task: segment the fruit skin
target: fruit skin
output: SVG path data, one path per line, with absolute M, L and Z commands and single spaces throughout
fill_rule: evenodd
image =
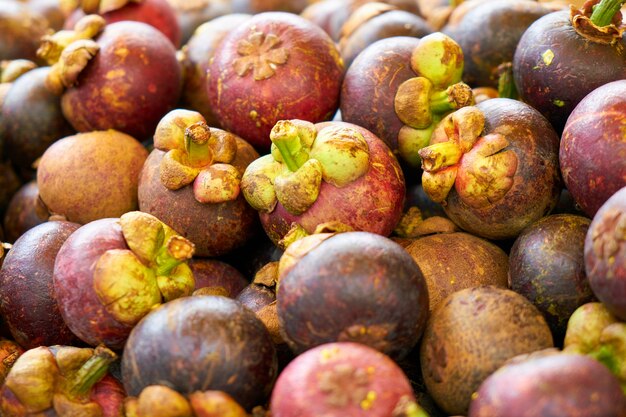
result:
M 0 13 L 0 60 L 22 59 L 37 60 L 36 51 L 39 45 L 40 37 L 46 34 L 49 26 L 47 20 L 39 13 L 33 12 L 27 5 L 17 1 L 3 1 Z
M 309 350 L 295 358 L 280 375 L 275 386 L 270 403 L 272 416 L 277 417 L 303 417 L 326 416 L 330 417 L 349 416 L 360 417 L 369 416 L 376 417 L 391 416 L 403 397 L 413 398 L 413 392 L 406 376 L 394 361 L 385 355 L 369 347 L 357 343 L 344 342 L 325 344 Z
M 247 279 L 236 269 L 229 264 L 214 259 L 200 258 L 189 259 L 188 264 L 194 274 L 196 290 L 204 288 L 210 291 L 216 291 L 215 295 L 223 295 L 234 299 L 249 283 Z
M 171 301 L 156 309 L 144 317 L 131 332 L 122 357 L 122 372 L 124 385 L 129 395 L 137 396 L 145 386 L 164 383 L 183 394 L 189 394 L 195 391 L 220 390 L 230 395 L 246 409 L 261 404 L 270 392 L 276 377 L 277 364 L 275 348 L 264 326 L 253 313 L 234 300 L 219 296 L 192 296 Z M 159 366 L 155 366 L 154 358 L 159 358 Z
M 13 196 L 10 201 L 5 214 L 3 223 L 6 242 L 12 243 L 28 230 L 48 220 L 49 214 L 47 210 L 39 200 L 39 193 L 36 180 L 32 180 L 21 187 Z
M 488 376 L 510 359 L 518 355 L 553 347 L 552 335 L 541 313 L 524 297 L 510 290 L 491 286 L 481 286 L 462 290 L 452 294 L 441 303 L 431 316 L 423 336 L 420 348 L 420 361 L 426 386 L 435 401 L 443 410 L 452 415 L 466 413 L 473 393 Z
M 324 343 L 335 342 L 359 342 L 379 350 L 395 359 L 404 357 L 417 343 L 424 329 L 428 315 L 428 291 L 420 269 L 401 246 L 382 236 L 365 232 L 347 232 L 336 234 L 318 245 L 295 264 L 280 278 L 277 294 L 278 316 L 285 339 L 296 354 Z
M 61 221 L 45 222 L 28 231 L 18 239 L 6 256 L 0 274 L 0 309 L 15 341 L 27 349 L 58 344 L 67 345 L 78 343 L 78 340 L 65 323 L 61 315 L 54 292 L 53 273 L 56 256 L 62 245 L 71 234 L 81 226 L 79 224 Z
M 258 218 L 254 210 L 247 203 L 241 194 L 234 200 L 221 203 L 200 203 L 195 199 L 192 185 L 173 191 L 163 185 L 160 178 L 160 165 L 165 152 L 155 149 L 150 154 L 145 162 L 139 179 L 138 192 L 139 209 L 153 215 L 193 242 L 196 248 L 195 255 L 201 257 L 211 257 L 223 255 L 243 245 L 258 232 Z M 230 163 L 241 172 L 245 171 L 246 166 L 259 156 L 252 146 L 240 138 L 236 138 L 237 150 L 235 159 Z
M 71 135 L 74 131 L 64 117 L 62 113 L 59 97 L 51 93 L 45 86 L 45 80 L 50 71 L 50 67 L 40 67 L 25 73 L 16 80 L 7 94 L 1 107 L 2 114 L 0 118 L 5 137 L 5 149 L 14 165 L 29 170 L 34 161 L 41 156 L 48 147 L 56 140 Z
M 135 21 L 145 23 L 157 29 L 167 37 L 172 42 L 173 46 L 177 48 L 181 46 L 181 39 L 182 33 L 174 9 L 167 0 L 143 0 L 139 2 L 129 2 L 121 8 L 101 14 L 108 24 L 124 21 Z M 66 18 L 64 28 L 69 29 L 73 28 L 75 23 L 86 15 L 81 9 L 77 9 Z
M 602 85 L 615 80 L 626 78 L 626 41 L 623 37 L 613 45 L 608 45 L 594 42 L 578 34 L 572 26 L 569 10 L 550 13 L 537 20 L 525 31 L 518 44 L 513 60 L 513 72 L 516 86 L 522 100 L 535 108 L 549 120 L 557 132 L 561 132 L 569 115 L 578 103 L 589 93 Z
M 606 307 L 610 312 L 623 321 L 626 319 L 626 240 L 624 233 L 626 226 L 626 187 L 623 187 L 604 203 L 593 218 L 585 239 L 584 249 L 585 269 L 592 289 L 595 295 Z
M 40 197 L 51 213 L 64 216 L 67 220 L 82 224 L 101 218 L 118 217 L 124 213 L 136 209 L 138 202 L 137 191 L 140 173 L 147 156 L 147 152 L 140 143 L 128 135 L 112 130 L 78 134 L 61 139 L 48 148 L 40 160 L 37 175 Z
M 176 50 L 166 37 L 155 28 L 144 23 L 128 21 L 109 24 L 95 40 L 100 47 L 96 55 L 79 74 L 76 85 L 66 90 L 61 99 L 63 114 L 75 129 L 80 132 L 96 130 L 115 129 L 128 134 L 140 140 L 150 137 L 161 117 L 174 107 L 178 100 L 182 83 L 181 70 L 176 58 Z
M 339 122 L 316 123 L 317 132 L 328 126 L 340 126 L 353 128 L 363 135 L 369 147 L 369 168 L 365 175 L 342 187 L 338 188 L 322 180 L 318 198 L 305 212 L 298 216 L 289 213 L 279 201 L 270 213 L 260 212 L 259 216 L 264 230 L 276 245 L 291 228 L 292 223 L 297 222 L 309 233 L 313 233 L 317 225 L 331 221 L 337 221 L 358 230 L 375 233 L 385 236 L 389 235 L 400 219 L 406 191 L 404 176 L 397 160 L 386 145 L 376 136 L 362 127 L 349 123 Z
M 410 254 L 421 270 L 428 288 L 429 308 L 431 313 L 447 297 L 453 293 L 462 289 L 483 285 L 495 285 L 503 288 L 507 288 L 508 256 L 502 249 L 488 241 L 467 233 L 457 232 L 453 233 L 440 233 L 415 239 L 404 249 Z
M 626 112 L 626 80 L 618 80 L 602 85 L 585 96 L 574 109 L 567 120 L 562 136 L 559 156 L 562 175 L 567 188 L 576 202 L 588 216 L 593 217 L 602 204 L 617 191 L 626 185 L 626 143 L 623 139 L 626 121 L 623 116 Z
M 554 415 L 572 417 L 601 416 L 606 417 L 622 417 L 626 401 L 617 379 L 600 363 L 583 355 L 557 354 L 506 365 L 499 369 L 484 381 L 470 405 L 468 417 L 540 417 Z
M 398 133 L 404 124 L 393 110 L 395 97 L 398 87 L 405 81 L 416 76 L 410 65 L 410 60 L 413 49 L 418 45 L 420 39 L 403 36 L 383 39 L 372 43 L 359 54 L 347 70 L 344 81 L 342 85 L 340 107 L 343 120 L 366 128 L 383 140 L 394 152 L 398 147 Z M 363 105 L 367 105 L 367 111 L 363 110 Z
M 444 209 L 449 218 L 462 228 L 470 233 L 489 239 L 501 239 L 514 238 L 527 226 L 549 213 L 558 201 L 562 185 L 558 167 L 558 155 L 559 139 L 554 130 L 544 117 L 527 104 L 512 99 L 498 98 L 479 103 L 476 107 L 483 112 L 486 118 L 484 133 L 501 133 L 509 143 L 507 149 L 514 151 L 518 159 L 517 169 L 513 178 L 513 184 L 502 200 L 498 201 L 483 208 L 473 208 L 464 202 L 454 188 L 449 195 Z
M 595 299 L 585 272 L 583 250 L 585 238 L 591 221 L 585 217 L 566 214 L 547 216 L 527 227 L 516 240 L 510 252 L 509 287 L 529 299 L 543 314 L 553 333 L 554 339 L 558 345 L 562 344 L 569 318 L 578 307 Z
M 216 50 L 207 74 L 207 91 L 212 108 L 223 128 L 240 136 L 260 151 L 268 151 L 271 144 L 269 137 L 270 131 L 279 120 L 296 119 L 318 122 L 331 119 L 339 104 L 339 93 L 343 76 L 344 67 L 336 46 L 327 34 L 315 24 L 289 13 L 279 12 L 268 12 L 258 14 L 237 27 L 225 37 Z M 252 31 L 262 32 L 266 37 L 272 34 L 278 37 L 278 42 L 271 47 L 268 40 L 261 50 L 262 59 L 249 64 L 254 68 L 246 66 L 245 61 L 259 55 L 259 48 L 252 48 L 252 52 L 246 55 L 238 53 L 239 45 L 248 41 Z

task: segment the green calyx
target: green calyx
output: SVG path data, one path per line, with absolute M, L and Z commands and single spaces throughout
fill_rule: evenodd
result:
M 237 154 L 237 143 L 234 135 L 225 132 L 211 131 L 200 113 L 193 111 L 178 109 L 170 112 L 160 121 L 156 129 L 154 140 L 155 148 L 166 152 L 160 164 L 160 179 L 164 186 L 171 190 L 176 190 L 193 183 L 194 198 L 201 203 L 220 203 L 234 200 L 239 196 L 241 172 L 231 164 Z
M 485 121 L 484 115 L 475 107 L 471 106 L 462 108 L 444 118 L 433 133 L 430 145 L 419 151 L 423 170 L 422 183 L 425 191 L 433 201 L 444 204 L 450 191 L 454 187 L 460 198 L 471 207 L 478 208 L 485 207 L 502 199 L 512 186 L 518 162 L 517 155 L 511 150 L 505 150 L 509 143 L 501 134 L 492 134 L 481 136 Z
M 271 132 L 272 149 L 270 154 L 258 159 L 248 166 L 242 178 L 241 189 L 248 203 L 260 211 L 271 212 L 279 201 L 291 214 L 299 215 L 305 212 L 317 200 L 322 180 L 336 187 L 344 187 L 364 175 L 369 167 L 369 147 L 363 135 L 353 128 L 346 126 L 328 126 L 318 132 L 312 123 L 300 120 L 284 120 L 278 122 Z
M 580 10 L 571 6 L 571 20 L 572 26 L 580 36 L 590 41 L 602 44 L 614 45 L 620 42 L 626 27 L 622 22 L 621 8 L 626 2 L 625 0 L 596 0 L 586 2 Z
M 592 23 L 599 27 L 604 27 L 610 25 L 614 19 L 614 18 L 617 13 L 626 2 L 626 0 L 602 0 L 594 6 L 593 11 L 590 17 Z
M 136 211 L 124 214 L 120 219 L 123 234 L 129 249 L 114 249 L 106 251 L 96 263 L 94 273 L 94 290 L 108 313 L 121 323 L 133 325 L 160 303 L 191 294 L 196 286 L 193 274 L 186 261 L 192 257 L 194 250 L 193 244 L 153 216 L 146 213 Z

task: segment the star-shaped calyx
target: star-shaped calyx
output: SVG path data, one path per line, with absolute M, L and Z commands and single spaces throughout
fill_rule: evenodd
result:
M 87 15 L 79 20 L 75 25 L 73 30 L 62 30 L 53 34 L 42 37 L 40 46 L 36 54 L 52 66 L 46 80 L 46 87 L 55 94 L 61 94 L 66 88 L 75 84 L 79 74 L 84 70 L 88 63 L 99 52 L 99 46 L 93 39 L 104 29 L 106 22 L 100 15 Z
M 166 152 L 160 164 L 160 178 L 163 185 L 171 190 L 176 190 L 193 183 L 193 191 L 195 199 L 201 203 L 220 203 L 235 200 L 239 195 L 241 174 L 238 169 L 231 164 L 237 154 L 237 143 L 234 135 L 227 132 L 216 130 L 211 130 L 200 113 L 193 111 L 178 109 L 166 114 L 158 124 L 154 138 L 154 146 L 158 149 Z
M 237 46 L 237 52 L 241 56 L 233 61 L 233 66 L 235 71 L 238 76 L 243 77 L 251 70 L 253 71 L 253 76 L 255 80 L 262 80 L 267 79 L 273 76 L 278 65 L 282 65 L 286 63 L 289 55 L 287 49 L 280 46 L 281 42 L 280 38 L 275 34 L 252 30 L 247 39 L 241 39 Z
M 419 76 L 408 79 L 400 85 L 395 95 L 394 106 L 396 114 L 404 124 L 398 135 L 398 150 L 403 159 L 415 166 L 419 166 L 420 162 L 418 151 L 429 143 L 432 132 L 438 123 L 446 113 L 474 103 L 474 99 L 471 88 L 460 80 L 463 70 L 463 54 L 459 45 L 446 35 L 438 32 L 422 38 L 411 54 L 411 68 Z
M 93 287 L 100 301 L 117 321 L 130 325 L 134 325 L 153 308 L 161 303 L 184 296 L 191 295 L 195 287 L 194 276 L 186 261 L 192 257 L 195 248 L 192 243 L 152 215 L 136 211 L 123 214 L 119 221 L 128 249 L 112 249 L 105 252 L 95 264 Z
M 369 170 L 369 147 L 363 135 L 354 128 L 346 126 L 330 125 L 317 132 L 315 124 L 300 120 L 284 120 L 278 122 L 271 131 L 270 137 L 272 142 L 271 153 L 252 162 L 245 171 L 241 183 L 241 188 L 245 198 L 251 206 L 260 211 L 271 212 L 279 201 L 291 214 L 300 215 L 317 201 L 322 181 L 329 183 L 338 188 L 344 187 L 364 175 Z
M 445 117 L 434 131 L 430 145 L 419 150 L 423 171 L 422 182 L 424 190 L 434 202 L 445 204 L 449 191 L 454 187 L 462 201 L 472 208 L 482 208 L 490 205 L 503 198 L 513 184 L 519 158 L 514 151 L 506 149 L 509 144 L 505 137 L 498 133 L 483 135 L 485 120 L 484 114 L 477 107 L 469 106 L 458 110 Z

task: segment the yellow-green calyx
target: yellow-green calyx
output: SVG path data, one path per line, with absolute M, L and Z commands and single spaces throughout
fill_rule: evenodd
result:
M 60 8 L 67 14 L 79 8 L 85 13 L 97 13 L 101 14 L 120 9 L 128 3 L 140 3 L 144 0 L 60 0 Z
M 482 208 L 490 205 L 503 198 L 513 184 L 518 162 L 518 158 L 514 151 L 505 149 L 509 144 L 502 134 L 489 134 L 482 136 L 485 120 L 483 113 L 474 106 L 462 108 L 445 117 L 433 132 L 430 145 L 419 151 L 423 171 L 422 182 L 424 190 L 434 202 L 445 204 L 449 191 L 454 187 L 459 196 L 465 203 L 474 208 Z
M 411 62 L 412 69 L 418 76 L 408 79 L 400 85 L 396 93 L 394 103 L 395 113 L 404 124 L 398 135 L 398 150 L 401 157 L 411 165 L 418 166 L 421 162 L 418 151 L 427 144 L 434 129 L 443 116 L 450 112 L 475 103 L 471 88 L 460 80 L 463 69 L 463 55 L 460 46 L 450 38 L 438 32 L 422 38 L 412 53 Z
M 242 178 L 241 187 L 244 196 L 250 205 L 259 211 L 272 212 L 279 201 L 291 214 L 299 215 L 306 211 L 318 198 L 322 180 L 337 187 L 344 187 L 364 175 L 369 167 L 369 147 L 363 135 L 354 128 L 345 126 L 328 126 L 317 132 L 314 124 L 300 120 L 284 120 L 278 122 L 271 131 L 270 137 L 272 141 L 271 153 L 256 160 L 248 166 Z
M 105 20 L 97 15 L 87 15 L 78 21 L 72 30 L 62 30 L 51 35 L 46 35 L 42 39 L 37 55 L 51 65 L 51 69 L 46 81 L 46 85 L 53 93 L 61 94 L 64 89 L 75 84 L 78 76 L 88 63 L 98 52 L 99 46 L 93 39 L 103 30 L 106 24 Z
M 10 60 L 0 61 L 0 83 L 10 83 L 16 80 L 20 76 L 29 71 L 37 67 L 35 63 L 31 61 L 23 59 L 19 59 L 15 60 Z
M 106 375 L 109 365 L 117 359 L 116 353 L 103 346 L 99 346 L 94 349 L 90 348 L 79 348 L 68 346 L 54 346 L 31 349 L 20 356 L 7 376 L 5 383 L 19 401 L 19 406 L 23 407 L 29 415 L 39 415 L 48 409 L 53 409 L 57 415 L 71 416 L 97 416 L 103 412 L 98 404 L 89 400 L 92 387 Z M 13 410 L 2 410 L 8 412 Z
M 121 323 L 133 325 L 157 305 L 179 297 L 191 295 L 195 287 L 194 276 L 186 261 L 192 257 L 194 250 L 193 244 L 153 216 L 146 213 L 136 211 L 124 214 L 119 220 L 128 249 L 112 249 L 105 252 L 95 264 L 94 275 L 94 289 L 99 299 L 109 314 Z
M 161 162 L 160 169 L 160 179 L 164 186 L 171 190 L 176 190 L 193 183 L 193 190 L 196 200 L 202 203 L 220 203 L 235 200 L 239 195 L 240 191 L 241 173 L 237 168 L 230 164 L 235 158 L 237 150 L 237 145 L 235 137 L 227 132 L 211 130 L 200 113 L 193 111 L 177 109 L 164 116 L 157 126 L 154 138 L 154 145 L 158 149 L 166 152 Z

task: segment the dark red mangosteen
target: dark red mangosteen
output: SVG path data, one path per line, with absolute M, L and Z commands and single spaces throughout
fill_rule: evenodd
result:
M 10 242 L 14 242 L 24 233 L 28 230 L 48 220 L 50 215 L 47 209 L 40 200 L 38 188 L 36 180 L 32 180 L 21 187 L 12 197 L 5 214 L 3 223 L 6 241 Z

